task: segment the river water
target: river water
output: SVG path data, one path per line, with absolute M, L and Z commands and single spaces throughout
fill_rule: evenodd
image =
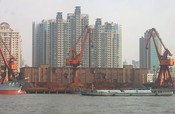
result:
M 0 95 L 0 114 L 128 114 L 126 113 L 131 114 L 129 113 L 136 114 L 175 114 L 175 95 L 171 96 L 127 96 L 129 97 L 123 96 L 108 96 L 104 97 L 100 96 L 82 96 L 78 94 L 28 94 L 24 95 Z

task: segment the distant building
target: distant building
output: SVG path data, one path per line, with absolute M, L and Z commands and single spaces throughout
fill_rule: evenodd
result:
M 173 67 L 170 67 L 170 73 L 173 81 L 175 81 L 175 66 L 171 66 Z
M 159 62 L 156 50 L 154 44 L 153 40 L 151 38 L 150 45 L 149 49 L 146 49 L 146 47 L 148 40 L 148 31 L 146 31 L 143 38 L 142 36 L 140 39 L 139 45 L 139 49 L 140 53 L 139 52 L 140 64 L 140 68 L 146 68 L 151 71 L 156 70 L 159 68 Z M 156 43 L 158 47 L 158 51 L 161 53 L 162 51 L 161 44 L 159 40 L 157 39 L 156 38 Z
M 66 59 L 69 45 L 68 38 L 69 34 L 68 33 L 68 23 L 63 19 L 62 12 L 57 12 L 56 19 L 56 25 L 54 29 L 56 30 L 52 30 L 50 31 L 54 31 L 53 36 L 53 38 L 51 42 L 52 42 L 51 45 L 52 43 L 51 49 L 52 47 L 51 51 L 52 49 L 51 53 L 52 57 L 51 61 L 52 65 L 50 66 L 55 67 L 61 67 L 65 66 L 65 63 Z
M 146 38 L 142 37 L 139 39 L 139 53 L 140 51 L 139 55 L 140 63 L 140 68 L 147 68 L 147 59 L 146 46 L 147 42 Z
M 123 65 L 128 65 L 128 61 L 127 63 L 126 59 L 123 63 Z
M 150 83 L 154 82 L 154 74 L 150 73 L 148 73 L 147 76 L 147 82 Z
M 71 47 L 75 44 L 77 39 L 79 38 L 82 31 L 85 27 L 85 26 L 89 24 L 89 18 L 87 14 L 81 14 L 81 10 L 79 6 L 77 6 L 74 13 L 69 13 L 67 16 L 67 20 L 63 20 L 62 12 L 57 12 L 56 19 L 48 20 L 44 20 L 40 23 L 33 22 L 33 34 L 32 61 L 33 66 L 37 67 L 43 64 L 48 64 L 52 66 L 53 67 L 65 67 L 66 65 L 66 60 L 68 57 L 68 53 Z M 85 46 L 83 60 L 83 66 L 85 67 L 89 67 L 89 56 L 86 55 L 89 55 L 89 44 L 88 40 Z M 76 50 L 79 54 L 80 48 L 81 50 L 81 45 L 84 39 L 83 40 L 84 36 L 76 46 Z
M 111 23 L 107 22 L 103 25 L 102 26 L 102 22 L 101 18 L 97 18 L 95 23 L 94 32 L 94 38 L 93 36 L 94 44 L 94 61 L 91 63 L 94 63 L 94 66 L 92 67 L 117 68 L 121 68 L 122 66 L 122 40 L 121 25 L 115 23 Z
M 53 67 L 65 67 L 66 65 L 66 60 L 68 57 L 69 50 L 76 44 L 76 52 L 79 53 L 82 47 L 82 44 L 84 40 L 85 36 L 85 34 L 81 35 L 82 32 L 89 23 L 89 18 L 88 14 L 81 14 L 81 10 L 80 6 L 76 6 L 75 9 L 74 13 L 68 13 L 67 16 L 67 20 L 63 20 L 62 12 L 57 12 L 56 19 L 48 20 L 43 20 L 39 23 L 33 22 L 33 32 L 32 59 L 32 63 L 34 67 L 38 67 L 43 64 L 48 64 Z M 96 27 L 90 26 L 93 30 L 93 49 L 90 48 L 90 40 L 88 39 L 85 44 L 82 59 L 83 64 L 82 67 L 91 67 L 122 68 L 122 34 L 121 25 L 115 23 L 111 23 L 107 22 L 103 25 L 101 19 L 97 18 L 95 26 Z M 80 38 L 79 42 L 77 44 L 77 40 Z
M 33 22 L 32 27 L 32 65 L 33 67 L 37 67 L 42 64 L 51 64 L 51 58 L 53 53 L 51 53 L 52 51 L 52 42 L 51 42 L 54 38 L 55 37 L 56 37 L 54 32 L 56 31 L 55 29 L 56 23 L 54 19 L 52 20 L 41 20 L 43 21 L 39 23 Z
M 135 68 L 139 68 L 139 61 L 132 60 L 133 67 Z
M 21 41 L 22 43 L 21 36 L 20 37 L 19 32 L 15 32 L 11 27 L 10 29 L 10 25 L 8 23 L 4 22 L 0 23 L 0 34 L 2 37 L 2 39 L 8 49 L 8 50 L 6 49 L 4 45 L 1 45 L 1 47 L 4 52 L 4 54 L 8 61 L 11 57 L 10 54 L 14 56 L 16 58 L 16 62 L 18 65 L 18 70 L 19 72 L 21 65 L 22 67 L 22 54 Z M 1 66 L 4 65 L 4 62 L 1 56 L 0 59 L 0 64 Z M 10 52 L 8 52 L 9 49 Z

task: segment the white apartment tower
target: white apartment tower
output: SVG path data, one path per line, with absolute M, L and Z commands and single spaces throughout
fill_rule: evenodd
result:
M 53 41 L 52 41 L 54 46 L 52 46 L 53 50 L 52 54 L 53 53 L 54 53 L 53 56 L 54 59 L 52 61 L 53 66 L 56 67 L 61 67 L 65 66 L 67 53 L 68 51 L 68 44 L 70 44 L 68 38 L 68 30 L 67 28 L 68 24 L 64 19 L 63 21 L 62 12 L 57 12 L 56 21 L 56 33 L 55 31 L 56 37 L 55 36 Z
M 97 18 L 95 23 L 94 34 L 93 38 L 94 42 L 94 53 L 93 57 L 94 57 L 92 64 L 93 62 L 93 67 L 101 67 L 107 64 L 106 62 L 108 61 L 102 61 L 107 59 L 105 58 L 107 54 L 106 55 L 106 50 L 105 46 L 106 48 L 105 44 L 102 44 L 106 42 L 103 42 L 105 37 L 102 37 L 102 34 L 104 30 L 102 23 L 101 18 Z
M 0 47 L 4 53 L 4 54 L 8 61 L 10 59 L 10 55 L 13 55 L 16 59 L 16 64 L 18 64 L 18 71 L 20 71 L 20 67 L 22 66 L 22 57 L 21 42 L 21 38 L 19 34 L 19 32 L 15 32 L 11 27 L 10 29 L 10 25 L 8 23 L 4 22 L 0 23 L 0 34 L 2 37 L 2 39 L 6 46 L 10 52 L 8 52 L 4 45 L 1 43 L 0 42 Z M 1 66 L 4 65 L 4 62 L 1 55 L 0 60 L 0 64 Z
M 121 30 L 121 26 L 117 24 L 113 23 L 110 23 L 106 22 L 103 26 L 102 23 L 101 18 L 97 18 L 96 21 L 94 31 L 94 52 L 93 67 L 98 67 L 115 68 L 121 68 L 122 66 L 122 41 Z

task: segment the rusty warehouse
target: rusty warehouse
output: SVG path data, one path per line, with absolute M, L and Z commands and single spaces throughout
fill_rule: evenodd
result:
M 139 68 L 133 68 L 133 66 L 131 65 L 124 65 L 123 68 L 79 68 L 78 73 L 79 80 L 80 82 L 85 84 L 92 83 L 98 83 L 103 82 L 98 86 L 102 85 L 101 86 L 105 84 L 124 83 L 139 83 L 141 84 L 146 83 L 147 79 L 147 69 Z M 25 67 L 21 68 L 21 75 L 28 79 L 27 82 L 31 83 L 35 86 L 44 87 L 49 86 L 62 87 L 66 86 L 72 82 L 73 76 L 73 70 L 70 68 L 52 68 L 48 66 L 50 65 L 42 65 L 39 67 Z

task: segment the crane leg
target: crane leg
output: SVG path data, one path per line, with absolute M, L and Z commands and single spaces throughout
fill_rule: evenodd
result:
M 165 84 L 168 86 L 173 86 L 173 81 L 170 73 L 169 68 L 168 66 L 161 66 L 158 77 L 156 81 L 156 84 L 158 87 L 162 87 L 164 83 Z
M 74 75 L 73 79 L 73 83 L 78 83 L 79 82 L 78 77 L 78 69 L 76 68 L 74 69 L 73 70 L 73 75 Z

